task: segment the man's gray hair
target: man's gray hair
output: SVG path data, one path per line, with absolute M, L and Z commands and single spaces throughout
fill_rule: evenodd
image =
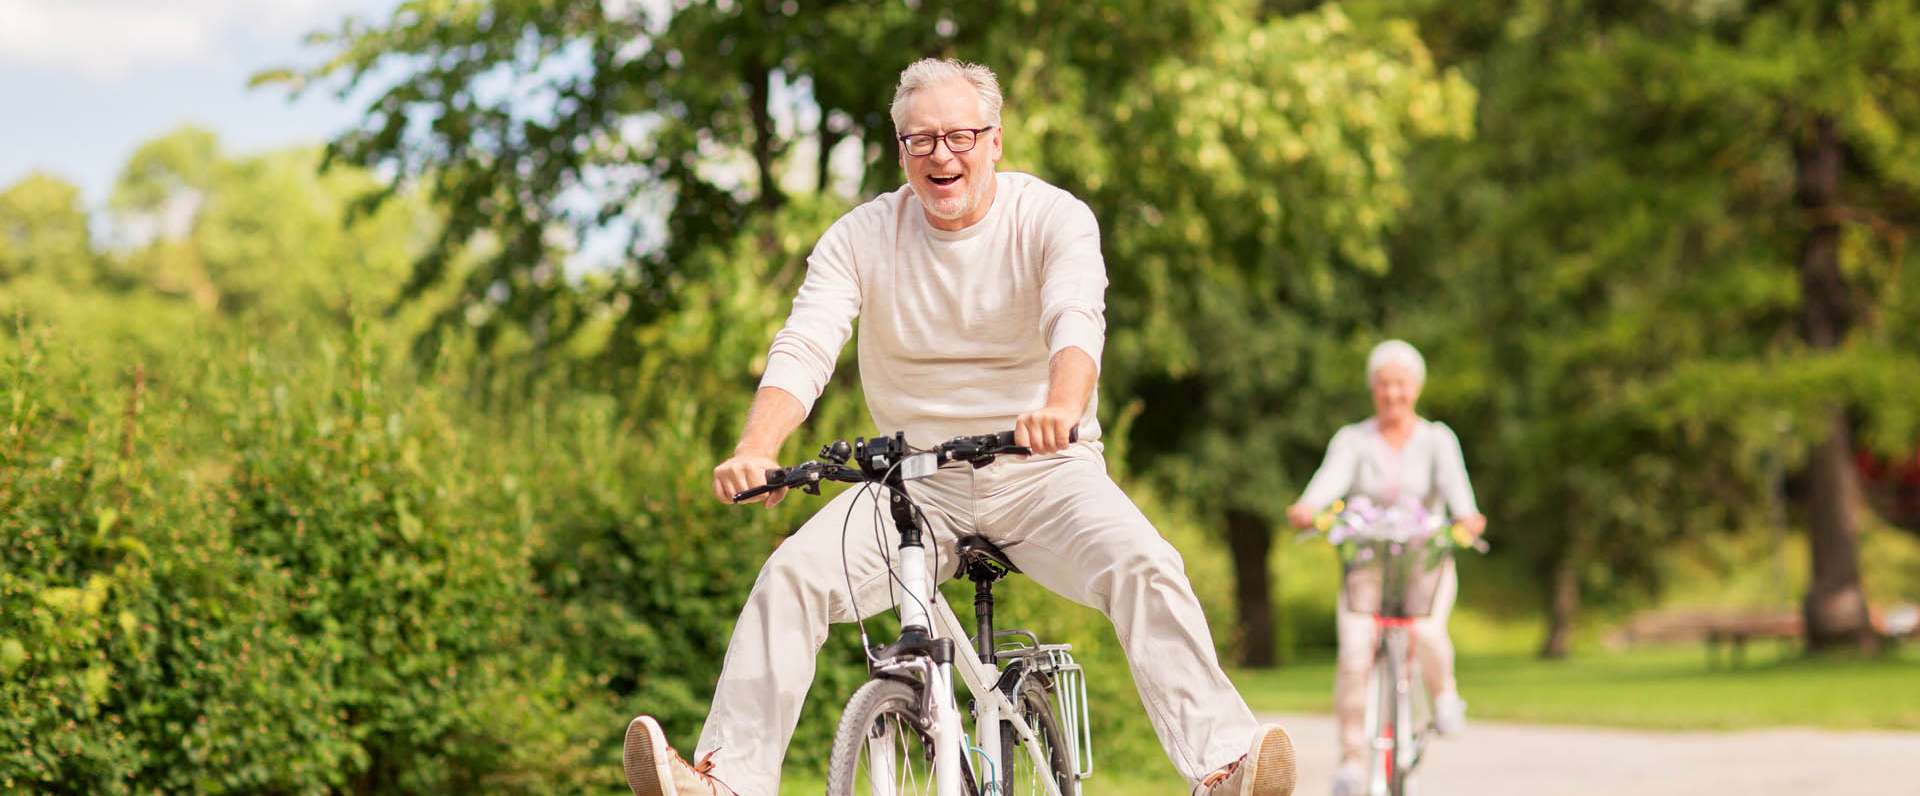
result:
M 907 103 L 915 93 L 930 86 L 956 79 L 965 80 L 978 92 L 984 125 L 999 127 L 1003 100 L 997 77 L 985 66 L 949 59 L 924 58 L 911 64 L 902 72 L 890 110 L 891 116 L 897 132 L 901 131 L 906 120 Z
M 1424 384 L 1426 376 L 1426 368 L 1423 357 L 1414 346 L 1402 340 L 1392 338 L 1375 346 L 1368 356 L 1366 372 L 1369 384 L 1380 369 L 1390 364 L 1399 364 L 1406 367 L 1417 383 Z

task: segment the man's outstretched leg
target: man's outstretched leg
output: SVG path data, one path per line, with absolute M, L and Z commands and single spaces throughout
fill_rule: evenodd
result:
M 734 628 L 706 723 L 696 746 L 697 764 L 682 759 L 661 735 L 658 723 L 644 714 L 629 725 L 622 763 L 635 796 L 755 796 L 778 793 L 781 764 L 815 673 L 815 661 L 832 624 L 854 621 L 856 604 L 860 616 L 871 616 L 892 607 L 885 562 L 899 542 L 890 519 L 877 523 L 872 492 L 851 488 L 827 504 L 771 555 L 763 567 Z M 916 495 L 933 527 L 927 538 L 939 546 L 942 561 L 953 561 L 953 528 L 936 478 L 917 483 Z M 850 576 L 859 599 L 851 601 L 845 597 Z
M 1112 621 L 1153 726 L 1175 768 L 1207 796 L 1287 796 L 1294 788 L 1296 774 L 1292 742 L 1278 725 L 1261 726 L 1220 667 L 1201 605 L 1188 582 L 1181 557 L 1108 476 L 1096 447 L 1076 446 L 1065 455 L 1024 461 L 1003 460 L 978 471 L 994 504 L 979 515 L 983 527 L 1006 528 L 1007 553 L 1031 578 L 1052 591 L 1099 610 Z

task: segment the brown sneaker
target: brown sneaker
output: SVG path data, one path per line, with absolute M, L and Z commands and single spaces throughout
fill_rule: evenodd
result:
M 1256 735 L 1249 751 L 1245 756 L 1207 775 L 1194 790 L 1195 796 L 1289 796 L 1293 793 L 1297 778 L 1295 752 L 1289 736 L 1279 725 L 1265 725 Z
M 623 756 L 623 766 L 628 783 L 635 796 L 739 796 L 736 792 L 710 775 L 712 752 L 696 764 L 689 764 L 666 743 L 663 730 L 651 716 L 641 715 L 631 721 L 626 732 Z

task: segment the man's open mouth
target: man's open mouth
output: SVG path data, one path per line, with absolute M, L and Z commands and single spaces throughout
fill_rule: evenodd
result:
M 960 179 L 960 175 L 940 176 L 930 175 L 929 180 L 936 185 L 943 186 L 947 186 L 956 182 Z

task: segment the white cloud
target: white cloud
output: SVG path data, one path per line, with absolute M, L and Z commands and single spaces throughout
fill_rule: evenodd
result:
M 127 0 L 0 0 L 0 64 L 40 67 L 109 82 L 140 69 L 217 61 L 237 46 L 259 42 L 264 39 L 294 37 L 318 27 L 333 25 L 341 17 L 368 5 L 363 0 Z

